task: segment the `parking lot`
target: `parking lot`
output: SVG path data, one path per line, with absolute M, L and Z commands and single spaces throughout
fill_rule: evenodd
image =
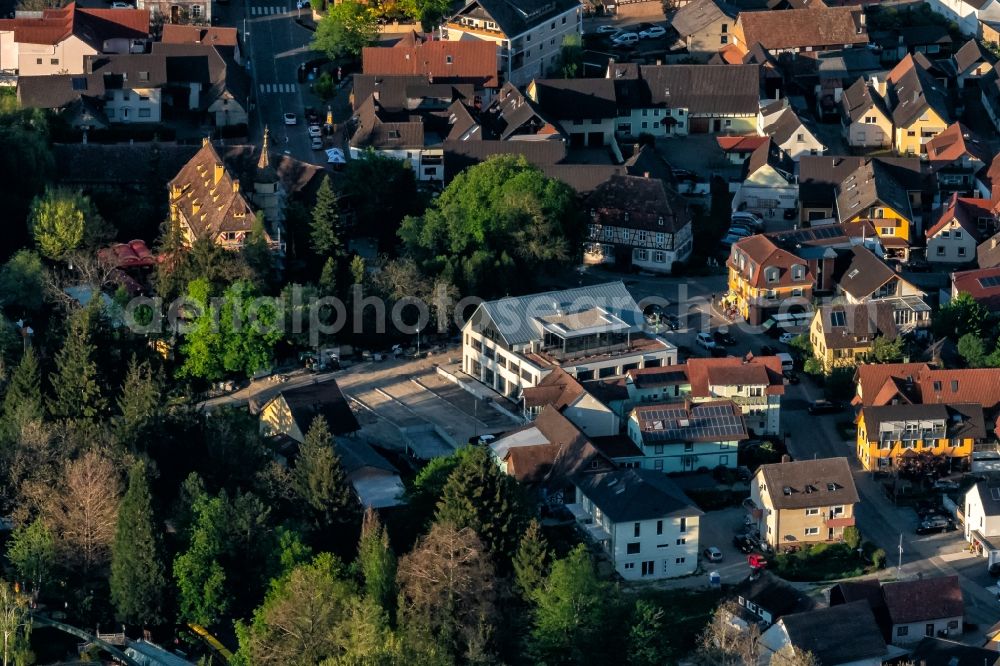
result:
M 741 506 L 707 512 L 701 518 L 699 532 L 699 554 L 706 548 L 714 546 L 723 553 L 723 561 L 716 563 L 709 563 L 700 555 L 702 569 L 707 572 L 716 571 L 720 574 L 722 583 L 735 585 L 743 581 L 750 573 L 746 555 L 737 550 L 733 544 L 733 537 L 743 529 L 746 512 Z

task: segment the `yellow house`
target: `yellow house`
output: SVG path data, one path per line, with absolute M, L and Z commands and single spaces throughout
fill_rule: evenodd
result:
M 857 418 L 857 457 L 867 471 L 887 471 L 899 466 L 901 458 L 925 454 L 947 457 L 952 468 L 967 469 L 976 442 L 985 439 L 986 433 L 982 405 L 970 403 L 930 403 L 926 404 L 895 404 L 863 407 Z
M 833 368 L 854 366 L 863 361 L 870 355 L 875 338 L 881 335 L 893 340 L 898 334 L 893 315 L 893 307 L 890 303 L 873 301 L 862 304 L 826 305 L 817 309 L 810 325 L 809 335 L 814 357 L 822 364 L 824 372 L 830 372 Z
M 846 456 L 761 465 L 750 482 L 750 498 L 746 504 L 749 524 L 756 527 L 761 538 L 775 550 L 812 543 L 840 541 L 843 537 L 844 528 L 855 525 L 854 509 L 859 497 Z
M 317 417 L 324 417 L 332 435 L 341 435 L 357 431 L 360 427 L 350 407 L 335 380 L 331 379 L 282 391 L 261 405 L 251 405 L 251 411 L 259 411 L 260 433 L 267 437 L 285 436 L 300 443 L 304 441 L 305 435 Z
M 726 297 L 726 304 L 753 325 L 759 325 L 783 307 L 800 302 L 805 308 L 809 303 L 813 288 L 813 276 L 804 260 L 778 246 L 764 235 L 753 235 L 734 244 L 727 264 L 729 293 Z
M 909 251 L 913 215 L 909 193 L 893 174 L 890 166 L 878 160 L 868 160 L 843 181 L 838 188 L 836 203 L 838 220 L 843 223 L 868 221 L 873 225 L 888 256 L 907 260 Z
M 921 54 L 908 54 L 888 75 L 883 86 L 883 96 L 889 103 L 894 129 L 893 147 L 899 154 L 919 155 L 925 153 L 925 144 L 947 128 L 952 119 L 948 103 L 948 93 L 929 72 L 930 62 Z

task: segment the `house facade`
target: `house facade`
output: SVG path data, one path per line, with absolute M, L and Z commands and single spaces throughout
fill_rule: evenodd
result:
M 584 209 L 591 211 L 583 258 L 584 264 L 613 264 L 626 268 L 637 268 L 659 273 L 672 273 L 675 263 L 687 261 L 692 251 L 691 219 L 686 201 L 659 178 L 651 178 L 647 176 L 615 175 L 592 192 L 584 202 Z
M 785 388 L 780 358 L 764 356 L 743 358 L 730 357 L 720 358 L 689 358 L 684 366 L 689 377 L 691 399 L 694 403 L 729 400 L 740 408 L 749 436 L 780 435 L 780 417 L 781 401 Z
M 572 0 L 556 0 L 552 2 L 537 0 L 516 0 L 512 2 L 497 0 L 470 0 L 457 12 L 446 20 L 441 30 L 442 38 L 450 41 L 477 40 L 489 41 L 497 45 L 497 68 L 503 81 L 522 87 L 537 78 L 544 78 L 556 66 L 563 43 L 567 37 L 579 37 L 582 33 L 583 6 Z
M 516 399 L 522 387 L 536 386 L 544 376 L 557 367 L 561 367 L 579 381 L 624 376 L 630 369 L 673 365 L 677 364 L 677 348 L 662 338 L 644 333 L 644 317 L 621 281 L 590 287 L 543 293 L 482 303 L 463 328 L 463 371 L 500 393 Z
M 949 102 L 949 94 L 942 84 L 930 73 L 931 63 L 921 54 L 909 54 L 891 70 L 879 92 L 888 102 L 894 125 L 894 148 L 899 154 L 920 155 L 925 154 L 925 144 L 946 129 L 953 119 Z
M 838 541 L 842 539 L 844 528 L 855 525 L 854 505 L 860 501 L 847 458 L 828 458 L 761 465 L 751 480 L 748 518 L 758 531 L 760 538 L 776 551 L 792 546 L 800 547 L 804 544 Z
M 524 415 L 527 420 L 533 420 L 547 407 L 551 406 L 557 410 L 584 434 L 590 437 L 602 437 L 618 435 L 620 431 L 620 420 L 618 414 L 607 405 L 590 393 L 574 378 L 561 368 L 554 368 L 540 380 L 537 386 L 522 388 L 522 394 Z
M 991 161 L 992 155 L 987 143 L 978 137 L 961 123 L 953 123 L 944 131 L 929 141 L 926 145 L 927 160 L 931 170 L 935 174 L 944 199 L 950 193 L 956 193 L 964 197 L 976 196 L 976 177 Z
M 626 580 L 653 580 L 694 574 L 698 565 L 700 518 L 703 514 L 675 483 L 663 474 L 642 469 L 625 469 L 601 473 L 575 476 L 576 502 L 568 507 L 581 523 L 581 529 L 604 550 L 611 559 L 616 572 Z
M 870 302 L 872 303 L 839 305 L 829 304 L 818 307 L 810 324 L 809 337 L 814 356 L 822 365 L 825 373 L 839 367 L 852 367 L 867 360 L 872 353 L 875 339 L 880 336 L 893 341 L 899 333 L 893 320 L 891 306 L 886 303 Z
M 189 24 L 199 26 L 211 26 L 213 22 L 212 7 L 214 3 L 209 0 L 137 0 L 137 8 L 149 11 L 152 16 L 165 23 L 180 24 Z
M 901 457 L 925 454 L 947 460 L 949 469 L 968 470 L 976 443 L 984 440 L 986 433 L 982 406 L 974 403 L 935 403 L 931 404 L 890 404 L 882 406 L 863 407 L 857 417 L 857 438 L 856 449 L 858 458 L 866 470 L 887 471 L 899 466 Z
M 917 644 L 926 637 L 944 636 L 957 639 L 963 633 L 964 603 L 958 576 L 952 575 L 882 583 L 882 593 L 889 619 L 890 641 L 895 646 L 908 646 Z
M 616 156 L 621 157 L 615 139 L 615 122 L 617 111 L 614 85 L 606 79 L 534 79 L 527 86 L 526 95 L 537 107 L 543 116 L 557 124 L 569 141 L 570 147 L 582 148 L 587 147 L 592 148 L 609 147 Z
M 865 77 L 860 77 L 841 94 L 841 115 L 844 138 L 849 146 L 860 148 L 884 148 L 892 146 L 894 134 L 892 119 L 876 86 L 871 85 Z
M 976 250 L 980 240 L 996 227 L 996 218 L 991 202 L 973 198 L 959 198 L 955 193 L 934 225 L 927 230 L 927 247 L 926 256 L 929 261 L 951 264 L 966 264 L 975 260 Z
M 761 325 L 769 316 L 798 303 L 800 308 L 807 308 L 812 295 L 814 279 L 805 261 L 788 251 L 780 248 L 769 238 L 762 235 L 755 235 L 734 244 L 727 263 L 729 290 L 725 300 L 728 306 L 734 308 L 739 315 L 753 325 Z
M 732 205 L 734 211 L 749 211 L 764 219 L 780 218 L 787 211 L 798 209 L 798 184 L 794 174 L 795 170 L 795 162 L 778 145 L 769 140 L 753 151 L 744 166 L 744 178 L 733 198 Z
M 760 133 L 764 136 L 770 137 L 773 144 L 780 150 L 782 155 L 797 163 L 803 155 L 821 155 L 828 149 L 816 136 L 812 130 L 806 125 L 791 107 L 787 105 L 787 100 L 782 100 L 763 107 L 761 111 L 761 124 Z
M 634 461 L 643 469 L 664 473 L 694 471 L 702 468 L 711 470 L 717 467 L 736 468 L 738 443 L 748 437 L 741 409 L 730 400 L 715 400 L 710 402 L 694 403 L 687 402 L 641 405 L 634 408 L 628 420 L 627 435 L 642 452 L 642 458 Z
M 971 544 L 977 554 L 988 559 L 988 566 L 1000 560 L 1000 523 L 1000 488 L 997 484 L 985 481 L 979 481 L 966 492 L 963 505 L 964 522 L 963 526 L 965 539 Z
M 871 223 L 888 255 L 906 260 L 909 254 L 914 215 L 907 189 L 898 181 L 888 166 L 877 160 L 869 160 L 848 176 L 838 187 L 836 201 L 837 219 L 843 223 L 867 221 Z
M 671 24 L 685 44 L 690 55 L 702 61 L 706 61 L 732 42 L 735 23 L 738 11 L 727 3 L 714 0 L 693 0 L 678 9 L 671 20 Z

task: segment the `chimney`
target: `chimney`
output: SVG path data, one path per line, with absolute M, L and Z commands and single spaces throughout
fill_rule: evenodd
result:
M 787 454 L 783 454 L 781 458 L 781 462 L 782 464 L 791 462 L 791 457 Z
M 207 137 L 203 137 L 202 143 L 202 147 L 208 146 L 210 142 L 210 141 L 209 137 L 205 136 Z
M 214 183 L 217 184 L 221 179 L 224 173 L 224 166 L 220 163 L 216 163 L 214 166 Z

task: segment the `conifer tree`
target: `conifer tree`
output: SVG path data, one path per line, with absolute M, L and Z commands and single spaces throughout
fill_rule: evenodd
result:
M 130 470 L 128 488 L 120 505 L 112 553 L 110 584 L 111 596 L 119 621 L 140 624 L 149 624 L 161 621 L 162 593 L 166 581 L 152 509 L 150 492 L 147 481 L 145 464 L 141 461 L 134 464 Z
M 304 442 L 299 446 L 299 453 L 293 473 L 295 490 L 307 506 L 307 516 L 314 528 L 320 529 L 355 522 L 357 515 L 357 503 L 340 459 L 335 450 L 332 437 L 326 419 L 322 416 L 316 416 L 305 436 Z
M 38 361 L 33 349 L 29 347 L 25 351 L 19 363 L 12 374 L 4 397 L 2 409 L 3 423 L 8 432 L 13 433 L 19 430 L 21 425 L 30 420 L 39 420 L 43 418 L 44 412 Z
M 522 537 L 513 561 L 513 567 L 516 585 L 521 595 L 525 600 L 529 600 L 533 591 L 540 588 L 548 574 L 550 555 L 547 542 L 536 519 L 531 519 Z
M 325 176 L 316 193 L 316 199 L 312 213 L 312 220 L 310 226 L 310 238 L 312 251 L 319 257 L 335 257 L 339 255 L 341 248 L 341 242 L 339 237 L 340 217 L 337 196 L 333 190 L 329 176 Z
M 367 597 L 381 608 L 390 619 L 394 616 L 394 605 L 396 597 L 396 587 L 395 583 L 397 566 L 396 558 L 390 547 L 388 535 L 377 514 L 369 507 L 364 516 L 359 544 L 358 560 L 364 582 Z
M 157 422 L 161 393 L 160 385 L 147 362 L 138 363 L 134 355 L 130 362 L 117 404 L 121 414 L 117 423 L 116 432 L 119 443 L 133 451 L 138 450 L 151 426 Z
M 71 315 L 67 325 L 67 334 L 62 348 L 55 357 L 56 370 L 51 377 L 53 394 L 49 406 L 52 416 L 58 419 L 80 419 L 94 421 L 106 410 L 106 401 L 102 393 L 98 370 L 94 357 L 96 349 L 92 339 L 93 318 L 98 315 L 93 307 L 79 309 Z M 100 303 L 100 298 L 95 296 L 94 300 Z

